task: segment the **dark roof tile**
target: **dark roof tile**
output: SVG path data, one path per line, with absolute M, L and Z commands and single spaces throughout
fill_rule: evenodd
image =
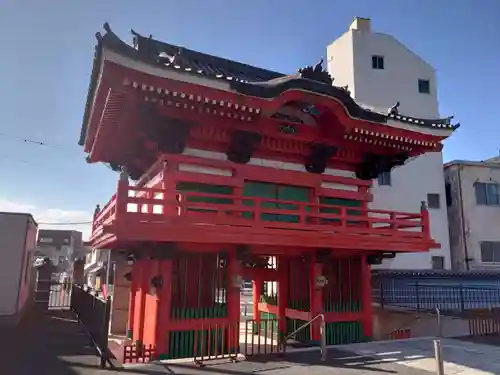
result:
M 455 130 L 459 125 L 451 125 L 451 117 L 443 119 L 419 119 L 397 114 L 397 106 L 391 109 L 391 114 L 375 112 L 362 107 L 352 99 L 347 89 L 332 85 L 333 79 L 322 67 L 322 61 L 316 65 L 299 70 L 297 74 L 288 75 L 211 55 L 155 40 L 152 36 L 146 37 L 139 34 L 132 30 L 134 38 L 134 48 L 125 43 L 112 32 L 108 24 L 104 24 L 106 34 L 102 36 L 98 33 L 96 51 L 79 144 L 83 145 L 86 137 L 91 103 L 95 92 L 102 48 L 105 45 L 121 54 L 137 60 L 168 69 L 174 69 L 214 79 L 222 79 L 230 81 L 232 88 L 243 94 L 269 98 L 279 95 L 285 90 L 295 88 L 328 95 L 342 101 L 351 115 L 358 118 L 381 123 L 386 123 L 389 118 L 421 127 Z

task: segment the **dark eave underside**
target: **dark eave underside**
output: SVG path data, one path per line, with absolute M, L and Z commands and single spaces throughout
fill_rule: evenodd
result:
M 432 129 L 455 130 L 459 125 L 451 125 L 451 117 L 443 119 L 420 119 L 397 114 L 390 115 L 376 112 L 363 108 L 353 100 L 347 90 L 343 88 L 317 81 L 301 74 L 287 75 L 191 50 L 142 36 L 133 31 L 135 48 L 125 43 L 112 32 L 108 24 L 104 24 L 106 35 L 96 34 L 98 41 L 93 66 L 79 143 L 84 145 L 87 134 L 87 128 L 93 99 L 95 94 L 101 62 L 102 50 L 104 46 L 122 55 L 154 66 L 200 76 L 207 78 L 229 82 L 232 89 L 242 94 L 263 98 L 273 98 L 290 89 L 300 89 L 329 96 L 342 102 L 352 117 L 383 124 L 392 119 L 414 125 Z

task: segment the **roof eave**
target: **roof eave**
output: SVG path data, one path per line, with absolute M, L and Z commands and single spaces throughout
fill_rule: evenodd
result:
M 424 128 L 454 131 L 458 128 L 459 124 L 451 125 L 452 116 L 444 119 L 419 119 L 401 115 L 396 112 L 391 114 L 381 113 L 364 108 L 353 100 L 346 88 L 330 85 L 299 75 L 283 76 L 279 73 L 268 71 L 269 74 L 276 74 L 276 78 L 265 81 L 248 83 L 240 80 L 230 80 L 231 89 L 240 94 L 264 98 L 270 98 L 278 96 L 285 91 L 294 88 L 330 96 L 335 99 L 341 100 L 352 117 L 385 124 L 390 120 L 394 120 L 411 125 Z M 91 76 L 80 136 L 78 144 L 82 146 L 86 143 L 88 135 L 88 125 L 97 88 L 98 81 L 102 63 L 104 46 L 120 54 L 152 66 L 160 67 L 166 70 L 174 70 L 173 66 L 167 66 L 155 60 L 148 54 L 141 53 L 140 51 L 124 42 L 115 34 L 111 30 L 107 22 L 104 26 L 106 33 L 103 37 L 100 33 L 96 34 L 98 42 L 96 46 Z M 186 69 L 182 74 L 196 75 L 219 82 L 220 78 Z M 138 34 L 134 33 L 138 38 L 147 39 Z M 191 54 L 198 52 L 189 50 Z M 223 59 L 227 65 L 229 60 Z M 154 43 L 163 43 L 153 40 Z M 175 69 L 178 72 L 183 69 Z M 171 45 L 167 45 L 173 47 L 178 47 Z M 218 57 L 210 57 L 216 59 Z M 264 71 L 263 69 L 255 68 Z

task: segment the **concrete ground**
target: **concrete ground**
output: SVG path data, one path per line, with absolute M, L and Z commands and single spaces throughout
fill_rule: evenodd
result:
M 176 374 L 189 375 L 239 375 L 261 373 L 272 375 L 297 375 L 306 373 L 313 375 L 364 375 L 373 374 L 430 375 L 434 373 L 425 370 L 412 368 L 372 356 L 359 356 L 344 350 L 330 350 L 327 362 L 320 362 L 319 352 L 315 351 L 294 352 L 286 355 L 276 355 L 263 358 L 249 358 L 245 361 L 234 363 L 223 361 L 200 367 L 187 363 L 138 365 L 125 368 L 126 373 L 132 375 Z
M 0 373 L 7 375 L 89 375 L 100 374 L 99 361 L 94 349 L 89 346 L 90 342 L 87 335 L 82 331 L 82 327 L 74 320 L 74 316 L 69 312 L 47 311 L 43 312 L 33 307 L 16 327 L 0 327 Z
M 463 375 L 486 375 L 500 374 L 500 347 L 473 342 L 460 339 L 444 338 L 440 339 L 443 351 L 444 366 L 445 374 L 450 375 L 458 374 Z M 380 342 L 355 344 L 349 345 L 349 350 L 359 355 L 373 356 L 397 363 L 410 368 L 429 371 L 435 371 L 436 365 L 434 358 L 434 351 L 433 338 L 421 338 L 414 339 Z
M 269 375 L 297 375 L 305 373 L 316 375 L 361 375 L 374 374 L 428 375 L 435 374 L 432 339 L 427 338 L 347 345 L 329 348 L 327 362 L 321 362 L 318 350 L 298 351 L 290 351 L 285 355 L 258 356 L 248 357 L 246 361 L 231 363 L 227 361 L 209 362 L 203 368 L 191 363 L 167 363 L 132 365 L 121 368 L 100 370 L 99 359 L 82 329 L 69 312 L 44 312 L 32 309 L 17 328 L 0 328 L 0 373 L 7 375 L 103 375 L 121 373 L 132 375 L 182 374 L 187 375 L 240 375 L 264 372 Z M 500 374 L 500 347 L 453 339 L 442 339 L 444 354 L 446 375 L 479 375 Z

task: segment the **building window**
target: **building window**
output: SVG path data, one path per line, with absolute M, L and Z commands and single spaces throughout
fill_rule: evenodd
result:
M 450 183 L 446 183 L 445 186 L 446 199 L 446 203 L 447 207 L 451 207 L 453 203 L 452 196 L 451 184 Z
M 484 263 L 500 263 L 500 242 L 484 241 L 480 243 L 481 255 L 481 262 Z
M 496 206 L 500 205 L 500 189 L 498 183 L 484 183 L 478 182 L 474 186 L 475 188 L 476 202 L 480 205 Z
M 440 195 L 435 193 L 430 193 L 428 194 L 427 195 L 427 200 L 428 208 L 435 209 L 439 209 L 440 207 Z
M 372 68 L 374 69 L 383 70 L 384 68 L 384 57 L 379 55 L 373 55 L 372 58 Z
M 430 93 L 430 82 L 429 80 L 419 79 L 418 82 L 418 89 L 419 93 L 428 94 Z
M 381 186 L 391 186 L 392 184 L 391 176 L 391 172 L 382 172 L 378 177 L 378 184 Z
M 431 260 L 432 264 L 432 269 L 439 270 L 445 269 L 444 268 L 444 257 L 442 256 L 432 256 Z

